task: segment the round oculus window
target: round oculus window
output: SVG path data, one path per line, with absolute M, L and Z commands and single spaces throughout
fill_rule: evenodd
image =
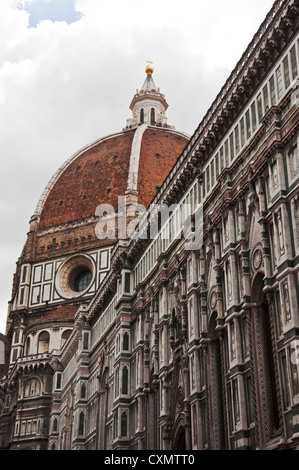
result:
M 89 284 L 90 285 L 92 278 L 92 274 L 90 270 L 84 270 L 77 275 L 74 281 L 74 290 L 77 292 L 81 292 L 88 288 Z
M 255 270 L 259 269 L 262 263 L 262 253 L 261 249 L 257 249 L 254 254 L 253 257 L 253 264 Z
M 94 262 L 88 255 L 75 255 L 62 263 L 57 272 L 55 286 L 59 295 L 64 298 L 73 298 L 81 296 L 88 291 L 92 284 L 95 276 Z

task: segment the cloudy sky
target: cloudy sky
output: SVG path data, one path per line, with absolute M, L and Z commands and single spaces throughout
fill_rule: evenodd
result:
M 0 240 L 0 332 L 5 332 L 5 321 L 15 265 L 25 242 L 29 221 L 44 187 L 58 167 L 77 150 L 96 139 L 121 130 L 130 116 L 129 104 L 137 88 L 141 88 L 144 80 L 146 59 L 154 62 L 154 78 L 169 103 L 168 122 L 179 130 L 192 134 L 196 128 L 273 4 L 273 0 L 123 0 L 0 0 L 0 149 L 1 153 L 0 216 L 1 223 Z

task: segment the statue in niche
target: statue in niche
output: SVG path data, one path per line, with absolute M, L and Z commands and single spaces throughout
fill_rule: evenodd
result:
M 229 229 L 228 216 L 225 220 L 224 225 L 225 225 L 224 229 L 225 227 L 225 242 L 228 242 L 229 240 Z
M 278 186 L 278 175 L 277 168 L 277 164 L 276 162 L 273 166 L 273 180 L 274 188 L 275 190 Z
M 184 292 L 185 274 L 185 269 L 183 268 L 178 271 L 174 278 L 170 282 L 168 291 L 170 295 L 170 308 L 171 312 L 170 325 L 170 330 L 171 346 L 173 347 L 175 341 L 179 339 L 183 339 L 185 336 L 187 325 L 187 315 L 185 303 L 181 303 L 181 299 Z
M 283 286 L 284 294 L 285 308 L 286 314 L 286 318 L 288 321 L 291 317 L 290 302 L 289 295 L 288 284 L 286 281 Z
M 298 160 L 298 152 L 296 147 L 295 149 L 291 149 L 293 150 L 289 153 L 290 166 L 291 174 L 291 178 L 293 178 L 297 175 L 299 167 Z
M 297 245 L 299 245 L 299 201 L 297 200 L 295 204 L 295 221 L 296 225 L 297 241 Z
M 227 276 L 228 290 L 228 294 L 229 302 L 233 301 L 232 300 L 232 288 L 231 271 L 230 265 L 228 262 L 227 267 Z
M 280 255 L 284 254 L 285 250 L 284 243 L 283 234 L 283 230 L 281 216 L 280 211 L 277 216 L 278 233 L 279 237 Z
M 231 350 L 232 358 L 233 360 L 236 356 L 235 338 L 235 328 L 233 322 L 231 325 Z

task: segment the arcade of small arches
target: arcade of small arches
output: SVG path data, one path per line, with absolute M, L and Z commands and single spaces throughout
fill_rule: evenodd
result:
M 37 347 L 36 353 L 38 354 L 43 353 L 47 353 L 51 351 L 51 349 L 52 351 L 50 338 L 51 338 L 49 331 L 46 331 L 46 330 L 39 333 L 37 343 Z M 61 333 L 60 348 L 61 349 L 69 338 L 72 331 L 71 329 L 66 329 Z M 28 336 L 26 342 L 25 356 L 32 354 L 33 353 L 32 348 L 36 347 L 34 343 L 32 345 L 32 340 L 30 336 Z
M 25 344 L 24 353 L 21 352 L 17 346 L 19 345 L 22 340 L 20 337 L 22 333 L 18 330 L 16 331 L 14 337 L 14 346 L 12 350 L 13 358 L 15 361 L 19 357 L 24 356 L 24 357 L 37 354 L 42 354 L 49 353 L 55 349 L 61 350 L 69 338 L 71 334 L 72 330 L 67 328 L 61 330 L 55 331 L 42 330 L 37 334 L 32 333 L 28 335 L 24 343 Z M 1 358 L 1 350 L 0 352 L 0 360 Z

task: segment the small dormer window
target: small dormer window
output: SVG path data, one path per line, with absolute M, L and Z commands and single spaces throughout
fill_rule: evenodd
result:
M 151 108 L 151 125 L 154 125 L 156 120 L 155 119 L 155 109 L 153 108 Z
M 143 124 L 144 122 L 144 109 L 142 108 L 140 112 L 140 123 Z

